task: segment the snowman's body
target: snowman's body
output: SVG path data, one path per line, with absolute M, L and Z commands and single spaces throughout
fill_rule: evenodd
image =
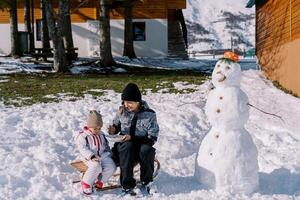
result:
M 202 141 L 198 154 L 197 160 L 196 175 L 200 182 L 209 189 L 215 189 L 218 191 L 226 191 L 234 193 L 240 193 L 249 194 L 256 190 L 258 186 L 258 173 L 257 150 L 250 135 L 246 130 L 244 126 L 247 121 L 249 116 L 248 97 L 239 87 L 241 75 L 240 66 L 236 63 L 227 62 L 220 60 L 216 65 L 212 77 L 212 81 L 216 88 L 209 93 L 205 110 L 212 128 Z

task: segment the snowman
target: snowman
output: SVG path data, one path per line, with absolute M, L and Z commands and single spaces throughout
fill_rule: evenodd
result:
M 224 55 L 216 64 L 212 74 L 212 82 L 215 87 L 208 95 L 205 112 L 212 127 L 201 143 L 196 162 L 195 176 L 206 189 L 214 189 L 218 192 L 224 192 L 249 194 L 255 191 L 258 187 L 258 170 L 257 149 L 250 135 L 244 127 L 249 117 L 248 97 L 240 88 L 241 74 L 242 74 L 240 66 L 237 62 L 239 57 L 232 52 L 226 52 Z

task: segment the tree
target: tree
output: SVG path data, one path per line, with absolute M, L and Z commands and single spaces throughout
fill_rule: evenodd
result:
M 17 7 L 17 0 L 10 0 L 9 3 L 10 22 L 10 26 L 11 44 L 11 56 L 16 57 L 17 57 L 20 55 L 20 51 L 18 47 L 18 24 Z
M 129 2 L 125 5 L 125 9 L 124 13 L 125 21 L 124 40 L 123 56 L 126 56 L 130 58 L 136 58 L 136 55 L 134 50 L 133 39 L 133 31 L 132 18 L 132 14 L 134 3 L 134 1 L 133 0 L 129 0 Z
M 115 65 L 115 62 L 112 56 L 111 48 L 110 31 L 110 19 L 109 12 L 111 4 L 111 0 L 100 0 L 99 20 L 100 43 L 100 61 L 103 66 L 108 67 Z
M 50 42 L 48 26 L 46 10 L 45 6 L 45 2 L 43 1 L 41 1 L 42 23 L 42 47 L 45 49 L 50 49 L 51 45 L 50 47 Z
M 31 1 L 29 0 L 24 0 L 24 19 L 25 31 L 30 34 L 29 35 L 30 50 L 28 51 L 33 52 L 34 46 L 34 36 L 32 31 L 31 22 L 31 3 L 30 5 Z
M 53 67 L 55 72 L 64 72 L 68 71 L 67 65 L 66 58 L 65 50 L 62 37 L 62 23 L 60 18 L 57 19 L 57 23 L 56 24 L 55 17 L 55 13 L 52 6 L 52 1 L 50 0 L 43 0 L 44 2 L 46 13 L 49 31 L 49 34 L 51 38 L 53 43 L 54 61 Z
M 60 18 L 62 23 L 62 29 L 64 44 L 66 49 L 70 49 L 74 48 L 72 33 L 71 19 L 70 14 L 70 9 L 69 0 L 60 0 L 59 3 Z

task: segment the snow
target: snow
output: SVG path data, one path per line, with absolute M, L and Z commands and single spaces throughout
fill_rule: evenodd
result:
M 127 72 L 125 69 L 121 68 L 117 68 L 113 70 L 115 73 L 123 73 Z
M 150 58 L 142 57 L 144 58 L 131 59 L 124 57 L 120 57 L 116 58 L 116 61 L 124 65 L 128 65 L 136 67 L 144 67 L 160 69 L 176 69 L 180 70 L 185 69 L 196 71 L 207 72 L 212 72 L 216 63 L 218 60 L 218 58 L 212 59 L 212 56 L 208 56 L 206 57 L 202 57 L 202 59 L 191 58 L 187 60 L 168 58 Z M 254 58 L 241 58 L 240 63 L 242 70 L 253 69 L 257 68 L 256 67 L 256 59 Z
M 37 64 L 31 63 L 33 62 L 28 62 L 26 57 L 20 58 L 22 59 L 18 59 L 7 57 L 0 57 L 0 74 L 4 74 L 8 75 L 11 74 L 24 72 L 27 73 L 39 73 L 45 71 L 45 69 L 49 71 L 50 65 L 49 63 Z
M 192 58 L 188 60 L 177 59 L 161 58 L 153 58 L 143 57 L 135 59 L 131 59 L 124 57 L 115 57 L 116 62 L 125 65 L 136 67 L 144 67 L 160 69 L 176 69 L 180 70 L 185 69 L 204 72 L 212 72 L 215 64 L 218 60 L 216 59 L 212 59 L 211 56 L 201 59 L 196 59 Z M 8 58 L 0 58 L 0 83 L 3 82 L 8 81 L 8 78 L 3 81 L 1 79 L 10 77 L 3 76 L 16 73 L 38 73 L 42 72 L 51 73 L 53 72 L 50 67 L 51 63 L 46 63 L 36 64 L 25 61 L 24 58 L 20 59 Z M 82 58 L 74 62 L 72 67 L 70 70 L 72 74 L 95 73 L 105 73 L 102 68 L 96 65 L 92 67 L 90 63 L 87 67 L 85 62 L 93 63 L 93 61 L 96 61 L 95 58 Z M 256 69 L 256 58 L 241 58 L 240 63 L 242 70 L 252 69 Z M 124 73 L 127 71 L 122 68 L 116 68 L 112 70 L 116 73 Z
M 183 10 L 184 17 L 188 27 L 191 26 L 190 31 L 188 28 L 189 36 L 189 51 L 197 51 L 221 48 L 231 48 L 231 37 L 234 39 L 239 38 L 243 41 L 234 45 L 235 49 L 237 47 L 243 50 L 255 45 L 255 19 L 250 19 L 250 16 L 255 14 L 255 7 L 251 8 L 246 8 L 247 0 L 241 0 L 237 1 L 233 0 L 187 0 L 187 8 Z M 228 13 L 235 16 L 228 19 L 226 17 Z M 201 30 L 197 25 L 201 25 Z
M 241 87 L 248 96 L 251 104 L 267 112 L 274 113 L 281 116 L 283 120 L 273 116 L 265 114 L 251 107 L 250 116 L 245 128 L 251 135 L 258 150 L 259 178 L 260 185 L 258 192 L 250 196 L 242 195 L 236 195 L 224 192 L 218 193 L 212 190 L 205 190 L 194 177 L 196 155 L 202 140 L 209 130 L 210 126 L 204 111 L 209 85 L 209 81 L 197 87 L 197 91 L 187 94 L 153 93 L 149 90 L 144 98 L 157 113 L 160 130 L 159 140 L 155 146 L 157 150 L 157 157 L 161 163 L 161 171 L 154 184 L 158 193 L 148 199 L 251 199 L 255 200 L 270 199 L 291 200 L 300 199 L 300 126 L 298 122 L 300 117 L 300 100 L 277 89 L 256 70 L 248 70 L 243 72 Z M 89 95 L 80 100 L 71 102 L 64 100 L 58 103 L 39 104 L 18 108 L 7 108 L 0 101 L 0 148 L 0 199 L 27 199 L 89 199 L 79 195 L 72 185 L 71 180 L 77 173 L 69 166 L 69 162 L 77 157 L 78 153 L 75 147 L 73 136 L 84 126 L 88 110 L 97 109 L 103 114 L 104 126 L 104 132 L 111 121 L 120 103 L 120 94 L 113 91 L 107 90 L 104 95 L 96 99 Z M 112 191 L 99 192 L 90 199 L 117 199 L 120 189 Z M 186 83 L 174 83 L 179 88 Z

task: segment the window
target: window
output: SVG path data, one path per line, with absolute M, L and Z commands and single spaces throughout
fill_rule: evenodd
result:
M 42 20 L 41 19 L 37 19 L 36 22 L 36 39 L 37 41 L 41 41 L 42 39 Z
M 133 22 L 133 41 L 144 41 L 146 40 L 145 29 L 145 22 Z

